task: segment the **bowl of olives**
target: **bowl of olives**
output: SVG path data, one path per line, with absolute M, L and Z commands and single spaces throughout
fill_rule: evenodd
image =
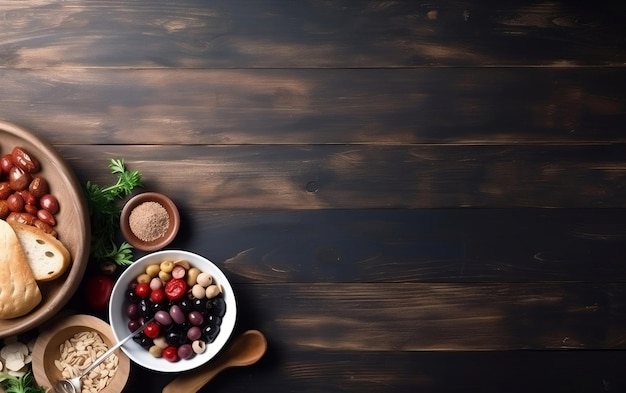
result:
M 145 324 L 144 329 L 120 348 L 134 363 L 151 370 L 165 372 L 181 372 L 196 368 L 210 361 L 222 350 L 231 337 L 237 318 L 237 305 L 233 288 L 222 270 L 203 256 L 184 250 L 162 250 L 144 256 L 133 263 L 118 278 L 112 291 L 109 306 L 109 320 L 114 335 L 118 341 Z

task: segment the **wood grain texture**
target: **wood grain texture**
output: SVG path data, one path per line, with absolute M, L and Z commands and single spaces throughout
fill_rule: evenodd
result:
M 414 283 L 298 284 L 239 284 L 235 290 L 242 305 L 242 325 L 247 320 L 256 321 L 260 329 L 286 346 L 341 351 L 444 351 L 546 349 L 626 349 L 626 337 L 624 289 L 622 284 L 563 283 L 505 283 L 483 284 Z
M 267 0 L 229 1 L 211 1 L 189 0 L 173 2 L 155 1 L 66 1 L 41 0 L 33 2 L 9 1 L 0 5 L 0 64 L 16 68 L 77 67 L 291 68 L 298 67 L 372 67 L 536 65 L 563 66 L 587 65 L 622 66 L 626 58 L 623 48 L 624 33 L 620 16 L 625 10 L 622 2 L 606 1 L 587 3 L 512 1 L 444 1 L 440 2 L 412 1 L 301 1 L 294 3 Z
M 320 392 L 326 391 L 339 392 L 388 391 L 412 393 L 417 389 L 422 392 L 460 392 L 475 391 L 499 393 L 504 392 L 528 392 L 581 391 L 599 393 L 609 391 L 622 391 L 625 386 L 621 366 L 626 359 L 626 351 L 513 351 L 491 352 L 404 352 L 400 353 L 374 352 L 367 353 L 344 351 L 303 351 L 281 346 L 279 341 L 270 342 L 267 355 L 258 364 L 251 367 L 230 370 L 217 377 L 203 392 L 251 392 L 261 387 L 275 391 Z M 125 391 L 129 392 L 138 391 L 142 387 L 141 380 L 133 380 L 131 373 L 131 383 Z M 164 386 L 168 380 L 163 376 L 154 376 L 155 386 Z
M 623 145 L 575 146 L 472 146 L 355 146 L 325 145 L 211 146 L 197 145 L 185 147 L 159 145 L 125 146 L 62 145 L 57 147 L 84 182 L 88 179 L 105 185 L 112 179 L 105 169 L 109 158 L 127 157 L 127 165 L 144 173 L 146 189 L 158 189 L 183 201 L 189 209 L 225 209 L 238 208 L 261 209 L 319 209 L 487 207 L 491 208 L 544 207 L 578 208 L 587 207 L 625 207 L 626 191 L 623 185 L 626 174 L 626 152 Z
M 626 282 L 622 256 L 626 253 L 626 218 L 622 209 L 591 210 L 585 209 L 439 209 L 387 210 L 377 209 L 284 211 L 280 210 L 215 210 L 208 207 L 186 215 L 179 235 L 171 247 L 193 250 L 208 257 L 228 272 L 236 283 L 335 283 L 378 282 L 382 283 L 423 282 L 467 283 L 583 281 L 589 283 Z
M 61 151 L 82 182 L 111 183 L 108 158 L 126 158 L 129 167 L 143 172 L 145 188 L 170 195 L 180 206 L 184 226 L 172 246 L 195 251 L 215 261 L 233 280 L 242 312 L 237 329 L 260 328 L 269 338 L 269 353 L 254 367 L 227 371 L 202 392 L 246 392 L 258 390 L 282 392 L 544 392 L 565 391 L 608 392 L 625 391 L 626 315 L 623 260 L 626 252 L 626 141 L 622 125 L 626 123 L 624 2 L 444 1 L 309 0 L 290 2 L 272 0 L 0 1 L 0 116 L 34 131 Z M 132 367 L 126 392 L 160 390 L 172 377 Z M 84 310 L 83 298 L 77 295 L 71 305 Z
M 0 69 L 0 93 L 4 98 L 0 116 L 31 129 L 54 144 L 234 144 L 457 144 L 465 146 L 481 145 L 558 144 L 609 144 L 626 142 L 621 125 L 626 123 L 626 75 L 624 69 L 500 68 L 358 69 L 257 70 L 97 69 L 48 68 L 41 70 Z

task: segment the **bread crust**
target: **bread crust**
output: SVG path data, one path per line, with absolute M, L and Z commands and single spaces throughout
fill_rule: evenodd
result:
M 0 220 L 0 319 L 10 319 L 22 316 L 33 310 L 42 301 L 42 295 L 16 234 L 11 226 L 5 220 Z

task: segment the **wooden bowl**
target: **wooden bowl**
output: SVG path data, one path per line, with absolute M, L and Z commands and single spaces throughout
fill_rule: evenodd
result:
M 76 292 L 83 277 L 89 259 L 90 227 L 90 222 L 86 198 L 82 188 L 74 173 L 53 147 L 40 139 L 27 130 L 13 124 L 0 120 L 0 155 L 10 153 L 14 146 L 21 146 L 37 158 L 41 165 L 41 170 L 39 174 L 45 177 L 49 184 L 50 192 L 59 200 L 60 210 L 56 216 L 57 224 L 54 228 L 58 234 L 58 239 L 69 249 L 72 259 L 72 265 L 62 277 L 49 282 L 39 284 L 42 295 L 42 300 L 36 308 L 25 316 L 12 319 L 0 320 L 0 338 L 23 333 L 38 326 L 59 312 Z
M 127 242 L 137 249 L 148 252 L 156 251 L 168 246 L 176 236 L 180 226 L 180 216 L 177 208 L 174 202 L 168 197 L 163 194 L 155 192 L 145 192 L 136 195 L 132 198 L 124 205 L 120 218 L 120 228 L 123 235 Z M 147 241 L 141 239 L 131 230 L 130 219 L 131 214 L 135 208 L 146 202 L 155 202 L 161 205 L 165 210 L 169 218 L 169 225 L 163 236 L 159 237 L 155 240 Z
M 110 326 L 102 320 L 90 315 L 79 314 L 66 317 L 55 323 L 51 327 L 43 329 L 37 338 L 32 352 L 32 370 L 37 384 L 54 392 L 54 383 L 63 378 L 54 361 L 60 359 L 60 347 L 64 342 L 80 332 L 93 331 L 99 334 L 109 348 L 117 343 Z M 119 360 L 118 369 L 106 387 L 99 391 L 105 393 L 118 393 L 122 391 L 127 382 L 130 368 L 130 360 L 120 349 L 115 352 Z

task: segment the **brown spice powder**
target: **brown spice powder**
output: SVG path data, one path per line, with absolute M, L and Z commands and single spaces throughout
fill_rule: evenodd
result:
M 144 202 L 133 209 L 130 214 L 129 219 L 130 228 L 134 235 L 143 241 L 150 242 L 156 240 L 165 235 L 169 226 L 169 216 L 165 208 L 157 202 Z

